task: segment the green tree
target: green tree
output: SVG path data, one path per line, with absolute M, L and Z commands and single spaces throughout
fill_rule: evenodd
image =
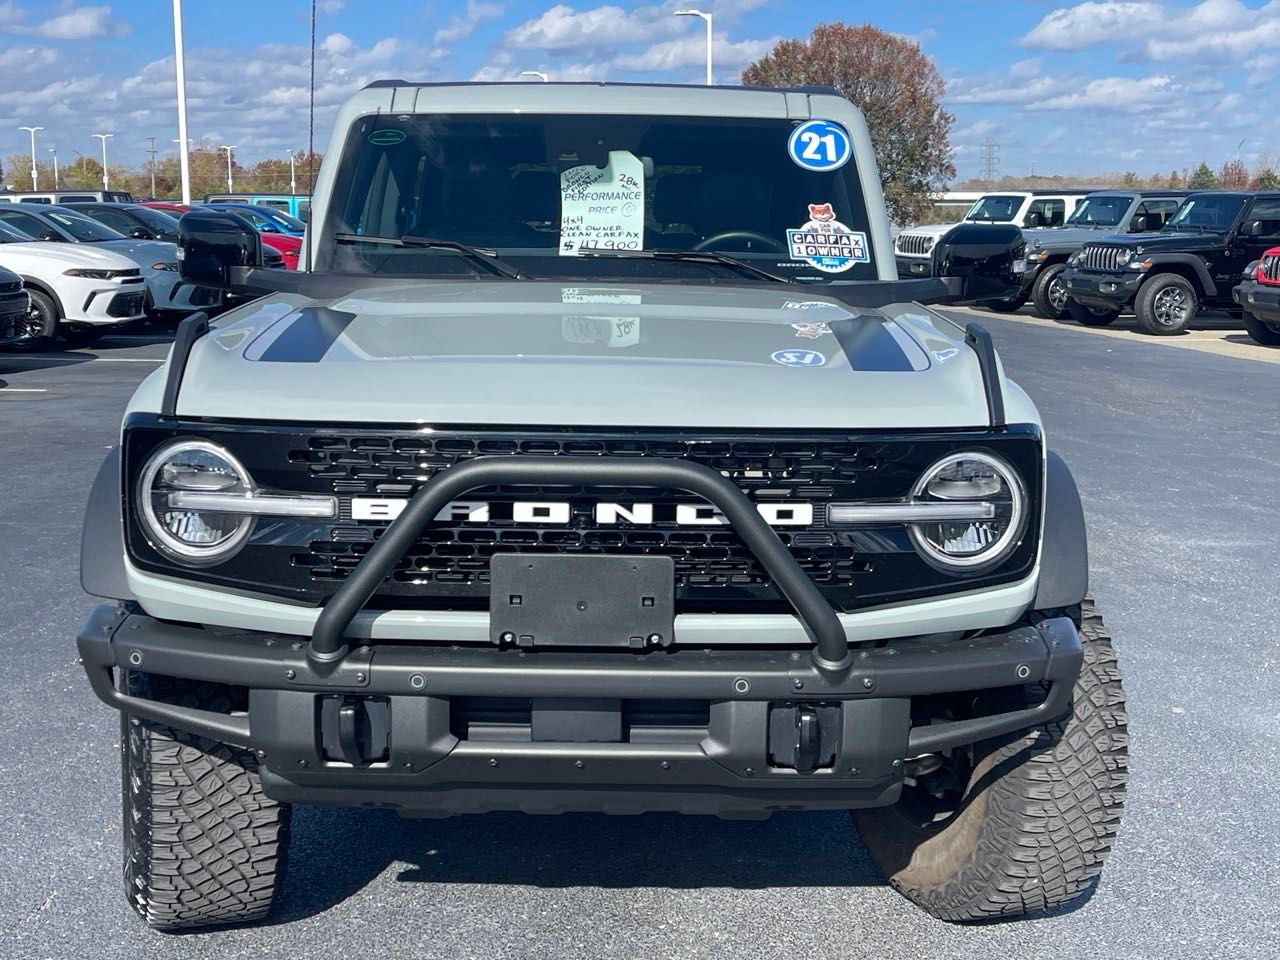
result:
M 1122 186 L 1128 188 L 1136 188 L 1139 184 L 1139 179 L 1134 171 L 1127 171 L 1122 175 L 1121 184 Z
M 871 26 L 830 23 L 817 26 L 808 40 L 781 40 L 770 53 L 746 68 L 741 77 L 744 86 L 780 86 L 831 85 L 861 109 L 867 122 L 881 176 L 890 219 L 900 223 L 916 222 L 928 213 L 932 205 L 931 197 L 956 175 L 948 136 L 955 118 L 942 108 L 944 83 L 936 67 L 917 44 Z
M 1217 189 L 1220 185 L 1219 179 L 1206 162 L 1202 161 L 1189 178 L 1187 182 L 1187 187 L 1194 190 Z
M 1185 181 L 1178 171 L 1174 168 L 1169 175 L 1167 185 L 1168 189 L 1182 189 L 1185 185 Z
M 1266 166 L 1259 170 L 1250 186 L 1250 189 L 1259 190 L 1280 190 L 1280 174 L 1270 166 Z

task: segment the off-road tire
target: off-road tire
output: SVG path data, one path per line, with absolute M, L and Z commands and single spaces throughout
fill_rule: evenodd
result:
M 52 346 L 57 334 L 60 313 L 56 302 L 46 294 L 35 289 L 27 288 L 31 303 L 31 311 L 26 322 L 30 323 L 33 331 L 32 335 L 7 345 L 7 349 L 24 352 L 38 352 L 47 350 Z
M 1194 322 L 1199 310 L 1199 298 L 1195 286 L 1187 279 L 1179 274 L 1171 273 L 1162 273 L 1148 278 L 1141 287 L 1135 299 L 1135 317 L 1140 328 L 1146 333 L 1157 336 L 1170 336 L 1184 334 Z M 1165 320 L 1166 313 L 1161 308 L 1161 297 L 1180 295 L 1186 305 L 1185 312 L 1175 318 L 1171 312 Z
M 1075 687 L 1072 714 L 1031 730 L 978 745 L 959 811 L 940 824 L 922 825 L 903 801 L 891 807 L 852 813 L 867 848 L 897 890 L 935 917 L 952 922 L 975 922 L 1022 916 L 1059 906 L 1086 894 L 1097 881 L 1120 824 L 1127 779 L 1128 740 L 1124 696 L 1115 650 L 1093 603 L 1087 599 L 1082 607 L 1063 612 L 1079 618 L 1085 660 Z M 1043 697 L 1042 687 L 1028 687 L 1028 697 Z
M 262 791 L 256 758 L 251 751 L 198 737 L 163 725 L 122 715 L 122 788 L 125 892 L 132 907 L 154 930 L 175 931 L 258 921 L 267 916 L 281 887 L 286 866 L 291 807 L 269 799 Z M 227 686 L 130 673 L 127 679 L 130 694 L 220 712 L 243 709 L 244 692 Z
M 1067 268 L 1066 262 L 1051 264 L 1043 268 L 1037 276 L 1032 289 L 1032 297 L 1034 312 L 1041 318 L 1053 320 L 1065 319 L 1069 314 L 1066 304 L 1056 307 L 1050 296 L 1053 282 L 1059 280 Z
M 1084 326 L 1095 327 L 1107 326 L 1115 322 L 1121 314 L 1120 310 L 1110 310 L 1098 311 L 1094 309 L 1069 298 L 1066 305 L 1068 313 L 1072 320 Z
M 999 313 L 1009 313 L 1018 312 L 1027 302 L 1029 298 L 1025 295 L 1020 294 L 1012 299 L 979 301 L 978 306 Z
M 1249 336 L 1257 343 L 1268 346 L 1280 346 L 1280 331 L 1269 326 L 1246 309 L 1242 316 L 1242 322 Z

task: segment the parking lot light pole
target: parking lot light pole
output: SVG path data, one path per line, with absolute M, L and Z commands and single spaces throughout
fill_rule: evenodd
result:
M 227 189 L 228 193 L 234 192 L 233 184 L 232 165 L 232 151 L 236 148 L 235 145 L 219 145 L 219 149 L 226 151 L 227 167 Z
M 675 16 L 694 16 L 704 20 L 706 29 L 706 85 L 713 85 L 713 61 L 712 57 L 713 35 L 713 14 L 695 9 L 673 11 Z
M 290 175 L 290 192 L 291 196 L 297 196 L 296 173 L 296 151 L 290 149 L 289 153 Z
M 31 158 L 32 164 L 31 168 L 32 188 L 33 191 L 38 190 L 38 170 L 37 165 L 35 136 L 36 132 L 44 130 L 43 126 L 36 126 L 32 127 L 25 126 L 17 128 L 30 133 L 31 147 Z
M 173 11 L 175 54 L 176 88 L 180 150 L 181 201 L 185 205 L 191 205 L 190 159 L 188 149 L 187 111 L 186 105 L 184 51 L 181 0 L 173 0 Z
M 109 176 L 107 164 L 107 140 L 114 136 L 110 133 L 96 133 L 92 136 L 101 140 L 102 148 L 102 177 L 104 190 L 109 190 Z
M 527 70 L 520 73 L 520 77 L 528 76 L 537 78 L 544 83 L 549 82 L 549 77 L 547 72 Z
M 59 188 L 59 170 L 56 151 L 56 147 L 51 147 L 47 149 L 50 152 L 52 159 L 54 186 L 55 191 Z

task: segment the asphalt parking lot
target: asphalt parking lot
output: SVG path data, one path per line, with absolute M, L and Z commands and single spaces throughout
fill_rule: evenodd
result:
M 165 354 L 166 341 L 143 333 L 104 341 L 93 349 L 34 356 L 0 354 L 0 649 L 5 659 L 0 781 L 9 821 L 0 850 L 0 958 L 199 958 L 337 956 L 520 958 L 1078 958 L 1165 960 L 1274 958 L 1280 930 L 1275 892 L 1280 836 L 1274 825 L 1280 786 L 1279 512 L 1280 358 L 1219 321 L 1206 321 L 1197 340 L 1155 341 L 1118 328 L 1100 333 L 1030 318 L 983 315 L 1010 372 L 1040 405 L 1051 441 L 1077 473 L 1090 523 L 1094 589 L 1121 653 L 1130 701 L 1133 783 L 1120 841 L 1094 896 L 1075 909 L 1028 921 L 973 928 L 950 927 L 919 912 L 885 885 L 841 814 L 794 814 L 752 824 L 673 816 L 532 818 L 515 814 L 410 823 L 382 811 L 300 808 L 295 815 L 290 879 L 274 926 L 179 937 L 150 933 L 129 910 L 120 891 L 118 720 L 91 695 L 74 655 L 73 634 L 92 601 L 79 590 L 76 567 L 81 512 L 95 469 L 114 439 L 127 397 Z

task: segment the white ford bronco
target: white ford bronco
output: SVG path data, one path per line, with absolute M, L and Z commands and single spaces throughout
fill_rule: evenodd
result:
M 665 811 L 755 817 L 777 810 L 847 810 L 891 884 L 936 917 L 967 922 L 1044 911 L 1090 891 L 1118 828 L 1126 780 L 1125 704 L 1112 646 L 1089 596 L 1085 526 L 1077 490 L 1026 394 L 1004 374 L 987 333 L 927 307 L 1016 293 L 1025 244 L 1016 227 L 957 228 L 933 248 L 929 279 L 898 280 L 872 148 L 860 112 L 832 91 L 577 84 L 414 84 L 393 80 L 363 89 L 342 109 L 319 176 L 301 271 L 264 270 L 255 229 L 232 211 L 196 210 L 181 220 L 182 275 L 227 297 L 224 313 L 184 321 L 166 364 L 138 388 L 91 493 L 82 546 L 82 585 L 100 598 L 77 645 L 95 695 L 122 712 L 125 893 L 149 925 L 169 930 L 263 919 L 281 888 L 293 803 L 391 807 L 410 817 L 482 812 Z

